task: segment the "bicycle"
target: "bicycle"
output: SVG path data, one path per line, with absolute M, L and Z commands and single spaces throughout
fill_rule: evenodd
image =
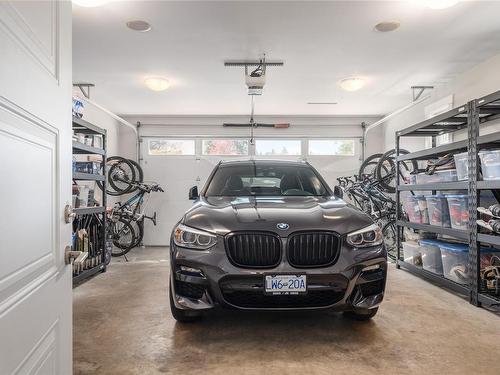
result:
M 111 224 L 109 229 L 112 236 L 114 247 L 111 255 L 116 257 L 125 255 L 133 248 L 137 246 L 142 242 L 144 235 L 144 223 L 145 219 L 150 220 L 156 227 L 156 211 L 151 217 L 145 214 L 148 200 L 145 201 L 145 195 L 154 192 L 165 192 L 157 183 L 144 183 L 130 183 L 137 192 L 124 203 L 117 202 L 113 208 L 108 214 L 108 222 Z
M 343 177 L 337 178 L 338 185 L 347 196 L 352 203 L 356 206 L 371 216 L 375 222 L 379 225 L 382 230 L 388 255 L 392 260 L 396 260 L 396 202 L 391 198 L 386 195 L 381 187 L 381 181 L 377 180 L 370 174 L 361 177 L 357 175 L 350 177 Z M 383 177 L 383 181 L 394 178 L 392 174 L 388 174 Z

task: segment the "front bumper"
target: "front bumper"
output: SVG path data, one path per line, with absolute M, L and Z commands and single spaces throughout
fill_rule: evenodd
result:
M 386 252 L 383 245 L 361 249 L 354 249 L 343 245 L 340 255 L 335 264 L 324 268 L 299 269 L 292 267 L 284 257 L 276 268 L 262 270 L 239 268 L 229 262 L 223 244 L 219 244 L 206 251 L 193 250 L 178 247 L 172 242 L 170 250 L 171 258 L 171 290 L 176 308 L 187 310 L 207 310 L 219 306 L 227 308 L 250 310 L 305 310 L 328 309 L 340 311 L 363 309 L 371 309 L 379 306 L 383 299 L 387 270 Z M 303 295 L 269 296 L 264 293 L 264 274 L 280 274 L 278 273 L 307 274 L 308 292 Z

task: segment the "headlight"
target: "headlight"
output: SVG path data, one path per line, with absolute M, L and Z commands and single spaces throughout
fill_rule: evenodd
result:
M 347 235 L 347 243 L 354 247 L 367 247 L 379 245 L 383 243 L 383 238 L 382 231 L 378 225 L 373 224 L 367 227 L 351 233 Z
M 210 233 L 200 230 L 188 227 L 180 223 L 175 229 L 174 234 L 174 242 L 177 246 L 195 249 L 205 250 L 215 245 L 217 241 L 217 237 Z

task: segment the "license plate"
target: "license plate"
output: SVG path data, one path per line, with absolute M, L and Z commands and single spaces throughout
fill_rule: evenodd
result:
M 265 275 L 265 293 L 274 295 L 289 294 L 302 294 L 307 292 L 307 282 L 306 275 L 293 275 L 290 274 L 286 275 Z

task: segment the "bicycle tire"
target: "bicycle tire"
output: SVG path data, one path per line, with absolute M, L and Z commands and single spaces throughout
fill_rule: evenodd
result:
M 117 196 L 126 194 L 130 192 L 133 188 L 132 183 L 136 183 L 136 178 L 135 169 L 128 159 L 120 157 L 109 158 L 115 163 L 108 168 L 107 178 L 108 185 L 107 194 Z M 117 176 L 126 181 L 126 182 L 116 180 Z
M 396 231 L 395 222 L 387 222 L 382 228 L 382 233 L 386 250 L 388 256 L 391 260 L 396 261 L 397 255 Z
M 135 182 L 140 183 L 144 181 L 144 175 L 142 167 L 135 161 L 131 159 L 127 159 L 133 166 L 135 170 Z M 134 188 L 133 186 L 129 192 L 130 193 L 135 192 L 138 188 L 136 185 Z
M 108 167 L 106 177 L 107 181 L 107 185 L 106 194 L 113 196 L 118 196 L 126 194 L 130 192 L 133 187 L 129 184 L 128 188 L 118 188 L 116 184 L 111 182 L 113 174 L 117 164 L 121 163 L 127 167 L 131 171 L 128 180 L 130 180 L 130 183 L 134 183 L 136 178 L 135 169 L 132 163 L 128 159 L 118 156 L 108 157 L 106 165 Z M 97 184 L 101 191 L 103 190 L 103 184 L 101 181 L 97 181 Z
M 359 169 L 359 170 L 358 174 L 360 178 L 364 176 L 362 175 L 369 174 L 375 176 L 374 172 L 369 173 L 365 173 L 366 166 L 367 167 L 373 165 L 374 162 L 375 164 L 375 168 L 379 160 L 375 161 L 375 160 L 383 156 L 383 154 L 379 153 L 378 154 L 374 154 L 365 159 L 361 165 Z
M 112 252 L 112 256 L 115 257 L 122 256 L 128 253 L 134 246 L 133 246 L 137 239 L 135 232 L 132 226 L 129 222 L 124 220 L 120 218 L 117 222 L 113 223 L 112 229 L 113 243 L 114 247 Z M 123 237 L 119 234 L 122 232 L 126 232 L 128 238 L 123 242 L 118 241 Z M 121 228 L 117 228 L 118 223 L 120 223 L 124 226 Z M 119 250 L 117 252 L 115 248 Z
M 144 235 L 144 220 L 136 221 L 138 220 L 132 220 L 129 222 L 131 226 L 132 225 L 136 235 L 136 240 L 133 245 L 132 247 L 136 247 L 140 245 L 143 239 Z
M 395 154 L 395 149 L 392 149 L 383 154 L 383 155 L 380 159 L 376 168 L 376 177 L 379 182 L 380 187 L 387 193 L 395 193 L 395 186 L 392 186 L 391 183 L 396 181 L 396 178 L 399 178 L 399 171 L 387 182 L 385 178 L 388 174 L 387 172 L 384 176 L 383 171 L 388 172 L 387 165 L 386 167 L 385 163 L 389 164 L 391 173 L 395 172 L 396 164 L 392 155 Z M 417 171 L 418 165 L 415 160 L 410 160 L 399 163 L 408 171 L 412 168 Z M 410 153 L 408 150 L 400 149 L 398 154 L 402 155 Z

